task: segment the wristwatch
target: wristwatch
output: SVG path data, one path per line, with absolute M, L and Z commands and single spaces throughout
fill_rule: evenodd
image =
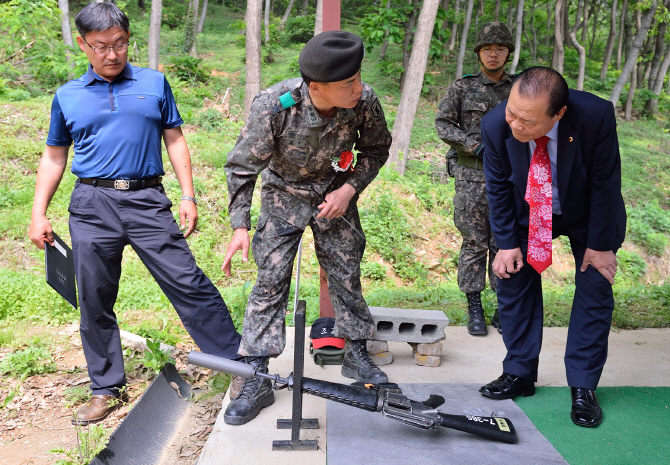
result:
M 182 195 L 180 200 L 187 200 L 192 202 L 195 204 L 197 204 L 197 199 L 194 197 L 183 195 Z

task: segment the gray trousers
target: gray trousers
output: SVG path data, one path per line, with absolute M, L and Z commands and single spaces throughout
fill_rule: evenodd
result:
M 113 308 L 117 297 L 124 246 L 130 244 L 175 308 L 190 335 L 203 352 L 231 359 L 238 359 L 237 353 L 240 339 L 223 299 L 213 284 L 197 265 L 183 235 L 173 217 L 171 210 L 172 204 L 165 194 L 162 185 L 135 191 L 119 191 L 112 188 L 95 187 L 77 182 L 71 196 L 69 225 L 71 234 L 81 316 L 80 335 L 94 394 L 115 395 L 126 383 L 123 357 L 117 321 Z

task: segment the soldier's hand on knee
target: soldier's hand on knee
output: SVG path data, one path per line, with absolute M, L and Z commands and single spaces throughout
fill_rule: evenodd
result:
M 227 277 L 231 277 L 231 264 L 233 255 L 239 250 L 242 250 L 242 258 L 243 262 L 248 262 L 248 253 L 250 242 L 248 230 L 245 228 L 237 228 L 227 248 L 226 254 L 221 268 Z
M 502 279 L 509 278 L 511 274 L 518 272 L 524 265 L 523 262 L 523 256 L 520 248 L 508 249 L 506 250 L 500 249 L 497 254 L 492 265 L 493 272 L 498 278 Z
M 332 219 L 342 217 L 346 212 L 350 202 L 356 192 L 352 185 L 346 183 L 341 187 L 325 196 L 325 201 L 318 206 L 321 211 L 317 216 L 317 218 L 321 218 Z

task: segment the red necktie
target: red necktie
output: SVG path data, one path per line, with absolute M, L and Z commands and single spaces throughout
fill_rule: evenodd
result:
M 541 273 L 552 264 L 552 179 L 551 166 L 547 146 L 549 139 L 547 135 L 535 140 L 536 145 L 530 165 L 525 199 L 530 206 L 529 223 L 529 231 L 527 261 L 537 272 Z

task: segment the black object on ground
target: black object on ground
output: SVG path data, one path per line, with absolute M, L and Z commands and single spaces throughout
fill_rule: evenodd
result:
M 111 436 L 107 445 L 89 465 L 159 465 L 165 463 L 163 455 L 178 429 L 182 418 L 187 415 L 190 404 L 191 392 L 191 387 L 180 375 L 173 364 L 167 364 Z M 174 383 L 178 388 L 173 387 Z
M 300 440 L 300 429 L 319 429 L 319 424 L 318 419 L 314 418 L 308 419 L 302 419 L 302 399 L 303 393 L 302 389 L 293 389 L 292 419 L 277 419 L 277 429 L 292 429 L 291 440 L 273 440 L 272 450 L 276 451 L 299 451 L 318 450 L 317 440 Z M 293 380 L 294 386 L 302 386 L 302 382 L 304 370 L 305 319 L 306 303 L 304 300 L 300 300 L 294 315 L 295 331 Z

